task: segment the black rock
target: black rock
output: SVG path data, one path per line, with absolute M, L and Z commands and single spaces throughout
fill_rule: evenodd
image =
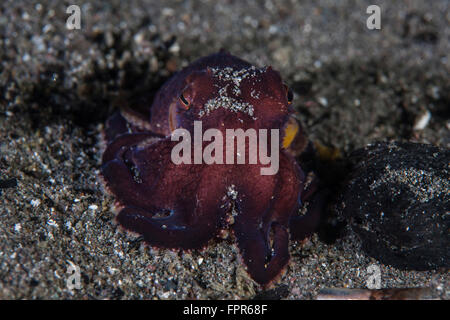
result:
M 392 142 L 380 142 L 355 151 L 350 155 L 351 173 L 337 204 L 337 212 L 349 221 L 352 230 L 358 234 L 362 241 L 363 248 L 367 253 L 383 263 L 402 269 L 427 270 L 449 267 L 450 218 L 450 150 L 424 144 Z

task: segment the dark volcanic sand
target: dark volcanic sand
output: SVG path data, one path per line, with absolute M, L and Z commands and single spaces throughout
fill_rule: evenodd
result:
M 66 5 L 60 1 L 23 1 L 11 0 L 0 3 L 0 84 L 2 91 L 0 104 L 0 299 L 26 298 L 171 299 L 198 298 L 250 298 L 261 292 L 239 263 L 238 250 L 231 241 L 217 242 L 202 252 L 183 253 L 145 248 L 132 236 L 122 233 L 113 222 L 113 197 L 105 193 L 98 179 L 101 151 L 101 133 L 106 116 L 125 101 L 142 105 L 171 73 L 194 59 L 222 48 L 259 66 L 270 64 L 279 71 L 295 93 L 294 105 L 312 140 L 325 146 L 338 148 L 344 156 L 353 150 L 379 139 L 411 140 L 446 147 L 450 145 L 450 107 L 449 58 L 450 14 L 447 1 L 300 1 L 140 1 L 76 2 L 82 9 L 81 31 L 65 29 Z M 367 266 L 377 264 L 381 269 L 382 287 L 432 286 L 434 298 L 449 299 L 447 271 L 402 271 L 379 263 L 365 254 L 358 239 L 350 232 L 346 232 L 334 242 L 316 235 L 302 247 L 297 243 L 291 243 L 292 261 L 277 290 L 265 297 L 314 298 L 322 287 L 362 288 L 366 286 Z M 382 6 L 382 30 L 366 29 L 366 6 L 377 3 Z M 66 286 L 68 260 L 81 267 L 81 289 L 71 291 Z M 413 130 L 414 125 L 427 111 L 432 115 L 425 129 Z

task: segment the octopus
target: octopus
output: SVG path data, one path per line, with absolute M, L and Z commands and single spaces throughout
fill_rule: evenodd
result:
M 319 218 L 318 205 L 311 205 L 305 210 L 305 202 L 315 194 L 316 184 L 302 171 L 295 157 L 306 148 L 307 141 L 299 121 L 295 119 L 292 105 L 293 93 L 282 80 L 280 74 L 271 67 L 259 68 L 222 50 L 217 53 L 199 59 L 172 76 L 157 92 L 149 109 L 148 117 L 129 107 L 119 110 L 108 119 L 104 131 L 106 146 L 102 159 L 101 173 L 107 189 L 116 198 L 116 222 L 126 230 L 139 235 L 146 244 L 153 247 L 187 251 L 204 249 L 211 241 L 226 238 L 236 242 L 240 256 L 250 277 L 264 289 L 280 280 L 290 261 L 289 240 L 304 240 L 314 232 Z M 259 159 L 254 163 L 186 162 L 174 163 L 172 156 L 173 150 L 179 143 L 173 135 L 181 129 L 194 135 L 195 128 L 194 123 L 201 120 L 202 130 L 215 129 L 225 135 L 227 129 L 279 130 L 278 140 L 270 141 L 278 147 L 278 170 L 273 174 L 262 174 L 261 169 L 268 166 Z M 225 144 L 222 149 L 217 149 L 213 152 L 216 156 L 227 150 Z M 204 140 L 199 142 L 205 148 L 212 142 Z M 249 145 L 244 150 L 249 153 Z

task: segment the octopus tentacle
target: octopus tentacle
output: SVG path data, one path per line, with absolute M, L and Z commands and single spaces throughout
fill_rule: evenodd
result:
M 166 204 L 162 203 L 152 208 L 143 209 L 131 207 L 127 207 L 122 210 L 117 217 L 118 222 L 127 229 L 143 235 L 144 239 L 148 244 L 168 248 L 195 249 L 199 249 L 206 245 L 208 241 L 218 234 L 221 229 L 225 226 L 225 219 L 226 213 L 229 208 L 224 202 L 225 188 L 218 185 L 211 185 L 207 179 L 201 179 L 197 186 L 192 186 L 192 190 L 183 189 L 185 193 L 176 195 L 176 199 L 170 199 Z M 157 195 L 163 194 L 166 190 L 160 185 L 152 191 Z M 166 175 L 172 175 L 174 171 L 165 171 L 162 175 L 161 180 L 164 180 Z
M 120 203 L 131 204 L 122 209 L 117 216 L 117 221 L 126 229 L 143 235 L 145 240 L 148 244 L 162 247 L 190 249 L 199 248 L 205 245 L 207 241 L 217 234 L 224 224 L 227 207 L 223 202 L 226 193 L 225 180 L 212 184 L 207 178 L 203 179 L 203 171 L 207 171 L 203 165 L 173 164 L 171 160 L 171 152 L 174 142 L 167 138 L 153 142 L 154 135 L 140 133 L 120 136 L 117 140 L 123 140 L 111 144 L 105 154 L 102 172 L 107 179 L 107 184 L 109 188 L 117 197 Z M 207 173 L 208 179 L 212 173 Z M 128 190 L 133 190 L 133 192 L 124 192 Z
M 172 163 L 170 157 L 173 143 L 170 140 L 170 138 L 160 139 L 149 133 L 135 133 L 122 135 L 109 145 L 104 154 L 103 160 L 102 173 L 106 180 L 107 186 L 112 193 L 116 195 L 120 203 L 131 204 L 135 206 L 144 208 L 148 207 L 151 208 L 160 202 L 173 202 L 181 185 L 186 184 L 191 184 L 193 190 L 195 187 L 195 181 L 189 181 L 190 173 L 185 164 L 177 166 Z M 155 189 L 164 188 L 164 192 L 156 193 Z M 199 170 L 201 168 L 197 167 L 195 169 Z
M 281 272 L 287 265 L 289 258 L 288 246 L 289 236 L 288 228 L 290 217 L 298 207 L 300 191 L 299 168 L 287 154 L 280 153 L 280 168 L 278 174 L 272 178 L 272 188 L 268 188 L 268 183 L 263 185 L 265 194 L 258 189 L 247 192 L 248 196 L 239 200 L 238 205 L 239 212 L 234 229 L 238 244 L 245 264 L 249 273 L 255 281 L 265 286 L 269 285 Z
M 107 147 L 102 157 L 102 163 L 106 164 L 108 162 L 112 160 L 118 156 L 122 149 L 128 149 L 146 140 L 148 144 L 151 141 L 155 142 L 162 139 L 162 137 L 156 134 L 149 132 L 144 132 L 142 133 L 127 133 L 123 134 L 119 137 L 112 141 Z
M 288 244 L 289 236 L 285 226 L 275 222 L 270 225 L 270 234 L 266 233 L 255 225 L 246 226 L 245 236 L 241 232 L 241 221 L 237 221 L 235 228 L 235 233 L 237 238 L 237 242 L 244 262 L 247 267 L 247 271 L 255 281 L 264 286 L 269 285 L 281 272 L 287 264 L 289 260 Z
M 225 208 L 212 198 L 204 198 L 203 205 L 196 207 L 196 199 L 203 196 L 197 195 L 191 199 L 182 199 L 165 208 L 155 207 L 151 210 L 132 207 L 126 207 L 117 215 L 117 220 L 124 228 L 142 235 L 145 242 L 151 245 L 168 248 L 193 249 L 200 249 L 206 245 L 208 241 L 218 234 L 224 223 L 225 212 Z M 160 213 L 169 214 L 160 216 Z
M 304 200 L 308 202 L 308 206 L 305 214 L 301 216 L 299 215 L 293 215 L 290 221 L 289 229 L 292 240 L 303 240 L 309 237 L 314 233 L 317 228 L 319 224 L 321 215 L 327 202 L 326 201 L 329 194 L 328 190 L 324 189 L 313 194 L 309 197 Z
M 126 120 L 120 113 L 121 112 L 116 112 L 106 120 L 106 125 L 103 136 L 108 144 L 118 136 L 129 132 L 129 128 L 128 124 Z
M 151 132 L 150 128 L 151 128 L 149 121 L 145 119 L 144 115 L 141 115 L 137 112 L 135 112 L 128 108 L 124 108 L 115 113 L 107 119 L 104 133 L 104 137 L 107 143 L 111 142 L 116 138 L 124 134 L 127 134 L 143 132 Z M 162 138 L 164 136 L 159 134 Z M 158 136 L 156 133 L 153 135 Z

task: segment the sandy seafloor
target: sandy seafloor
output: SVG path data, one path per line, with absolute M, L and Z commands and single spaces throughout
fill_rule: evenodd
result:
M 105 193 L 98 178 L 101 155 L 101 133 L 106 117 L 126 100 L 149 104 L 144 95 L 156 90 L 171 73 L 194 59 L 222 48 L 259 66 L 273 65 L 295 92 L 294 104 L 311 140 L 339 149 L 343 155 L 370 142 L 382 139 L 408 140 L 450 147 L 449 92 L 450 13 L 448 1 L 187 1 L 11 1 L 0 3 L 0 180 L 16 179 L 18 186 L 1 190 L 0 201 L 0 299 L 246 299 L 255 297 L 298 299 L 314 299 L 320 289 L 328 287 L 365 288 L 367 277 L 366 268 L 373 263 L 381 268 L 381 287 L 433 287 L 432 298 L 449 299 L 449 276 L 446 271 L 402 271 L 380 263 L 362 252 L 358 238 L 349 231 L 334 241 L 325 241 L 316 235 L 303 246 L 292 241 L 290 266 L 275 290 L 263 293 L 247 275 L 232 241 L 213 242 L 202 252 L 176 252 L 143 247 L 136 238 L 121 232 L 113 221 L 113 197 Z M 65 29 L 66 9 L 69 4 L 79 4 L 82 11 L 80 31 Z M 369 4 L 379 4 L 382 9 L 381 30 L 368 30 L 366 9 Z M 82 288 L 69 290 L 66 285 L 69 261 L 80 267 Z M 414 124 L 429 111 L 432 116 L 424 129 L 413 130 Z

